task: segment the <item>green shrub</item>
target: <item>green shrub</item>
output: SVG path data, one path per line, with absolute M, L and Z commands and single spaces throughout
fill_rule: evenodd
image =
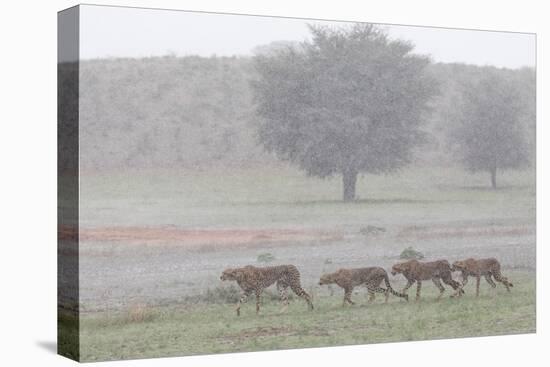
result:
M 424 257 L 424 255 L 419 251 L 418 251 L 411 247 L 408 247 L 402 251 L 400 255 L 400 258 L 409 260 L 412 259 L 417 259 L 417 260 L 425 258 Z
M 276 259 L 274 255 L 270 253 L 262 253 L 257 256 L 257 262 L 266 263 L 268 263 L 273 261 Z

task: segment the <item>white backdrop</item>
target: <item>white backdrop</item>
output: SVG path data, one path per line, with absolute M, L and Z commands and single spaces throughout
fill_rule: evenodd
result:
M 18 1 L 2 2 L 0 16 L 0 41 L 1 139 L 0 149 L 1 165 L 1 261 L 2 291 L 0 335 L 1 339 L 0 364 L 5 366 L 20 365 L 64 366 L 74 363 L 55 354 L 56 326 L 56 31 L 57 11 L 73 5 L 74 1 L 50 0 L 46 1 Z M 538 199 L 537 212 L 538 225 L 537 256 L 538 267 L 537 298 L 537 334 L 345 347 L 132 361 L 101 364 L 118 366 L 207 366 L 223 364 L 228 367 L 296 365 L 301 364 L 327 366 L 342 364 L 451 366 L 476 365 L 506 366 L 539 365 L 549 357 L 543 347 L 549 345 L 549 290 L 548 272 L 541 267 L 550 260 L 544 245 L 550 245 L 547 223 L 548 203 L 548 162 L 543 159 L 550 152 L 544 141 L 548 136 L 548 127 L 544 125 L 544 109 L 548 110 L 548 76 L 545 69 L 548 65 L 549 51 L 544 42 L 550 33 L 543 1 L 427 1 L 419 0 L 353 1 L 341 0 L 322 3 L 318 0 L 258 0 L 106 1 L 98 0 L 94 3 L 181 9 L 392 23 L 532 32 L 538 33 L 537 84 Z

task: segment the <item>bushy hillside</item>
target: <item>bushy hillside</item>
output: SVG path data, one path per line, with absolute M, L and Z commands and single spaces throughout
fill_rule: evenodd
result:
M 191 167 L 199 169 L 214 165 L 227 166 L 245 166 L 277 164 L 275 159 L 263 152 L 256 139 L 256 116 L 250 82 L 255 77 L 252 59 L 232 57 L 180 57 L 169 56 L 137 59 L 106 59 L 83 61 L 80 67 L 80 133 L 81 167 L 85 170 L 115 169 L 119 167 Z M 440 94 L 432 103 L 433 111 L 426 119 L 425 129 L 428 134 L 427 143 L 417 149 L 417 164 L 442 164 L 451 162 L 452 148 L 447 142 L 446 135 L 457 112 L 457 102 L 470 81 L 485 72 L 486 68 L 459 64 L 434 64 L 429 67 L 440 83 Z M 533 69 L 510 70 L 500 69 L 501 76 L 515 80 L 527 107 L 524 121 L 530 141 L 534 143 L 535 110 L 534 106 L 535 78 Z
M 81 137 L 82 166 L 86 169 L 115 168 L 121 166 L 145 167 L 152 166 L 195 166 L 210 165 L 216 162 L 240 164 L 244 161 L 257 160 L 261 152 L 254 139 L 254 114 L 249 86 L 249 81 L 252 76 L 250 61 L 236 58 L 163 57 L 158 58 L 100 60 L 84 62 L 81 66 Z

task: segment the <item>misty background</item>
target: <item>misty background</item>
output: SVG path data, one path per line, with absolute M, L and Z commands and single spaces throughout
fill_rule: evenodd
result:
M 190 56 L 184 57 L 166 56 L 137 59 L 124 58 L 82 61 L 80 67 L 81 169 L 88 171 L 126 167 L 201 167 L 214 165 L 253 166 L 267 164 L 281 164 L 276 158 L 263 150 L 257 139 L 257 117 L 250 82 L 257 76 L 250 57 L 212 57 Z M 451 117 L 459 113 L 460 105 L 456 103 L 458 97 L 468 85 L 489 70 L 514 83 L 526 107 L 521 116 L 521 123 L 525 128 L 532 162 L 534 158 L 535 128 L 535 73 L 533 68 L 507 69 L 461 64 L 434 63 L 428 66 L 428 71 L 440 84 L 440 93 L 430 103 L 434 111 L 428 116 L 422 128 L 427 134 L 426 142 L 415 150 L 414 164 L 443 166 L 458 163 L 453 158 L 454 148 L 448 138 L 455 122 Z
M 535 330 L 536 211 L 535 164 L 535 36 L 530 34 L 462 30 L 110 7 L 81 6 L 80 63 L 59 63 L 60 141 L 79 138 L 79 152 L 60 150 L 60 178 L 64 174 L 63 155 L 79 159 L 78 256 L 81 351 L 84 360 L 296 347 L 530 332 Z M 389 270 L 395 262 L 411 259 L 455 259 L 496 257 L 515 288 L 511 294 L 483 283 L 481 300 L 473 297 L 471 282 L 464 300 L 432 302 L 438 289 L 429 283 L 423 290 L 423 311 L 398 300 L 340 313 L 341 291 L 319 286 L 319 275 L 342 268 L 379 266 Z M 237 321 L 232 308 L 240 296 L 238 287 L 220 281 L 220 272 L 229 266 L 295 264 L 299 269 L 302 283 L 315 300 L 316 314 L 309 314 L 300 302 L 292 302 L 288 314 L 275 316 L 278 296 L 264 298 L 267 317 L 249 318 L 250 306 Z M 274 333 L 249 338 L 251 328 L 267 327 Z M 402 275 L 390 278 L 396 290 L 406 285 Z M 61 256 L 71 256 L 71 243 L 61 243 Z M 281 321 L 300 326 L 295 330 L 279 329 Z
M 354 23 L 170 11 L 111 7 L 83 6 L 81 11 L 80 118 L 81 169 L 85 172 L 126 167 L 194 167 L 227 166 L 250 167 L 282 164 L 278 159 L 264 151 L 257 137 L 258 116 L 250 83 L 259 77 L 253 63 L 254 55 L 312 40 L 308 25 L 321 25 L 334 29 Z M 427 66 L 427 73 L 439 83 L 439 92 L 430 102 L 432 113 L 426 115 L 422 130 L 427 133 L 424 143 L 415 148 L 413 163 L 419 165 L 456 165 L 455 147 L 449 137 L 461 107 L 457 102 L 479 77 L 491 70 L 501 77 L 514 83 L 524 106 L 520 119 L 534 159 L 535 104 L 534 35 L 527 34 L 381 25 L 391 39 L 401 39 L 414 45 L 413 54 L 428 55 L 433 62 Z

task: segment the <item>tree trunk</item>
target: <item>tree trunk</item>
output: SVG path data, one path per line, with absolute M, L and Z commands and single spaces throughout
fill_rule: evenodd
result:
M 492 188 L 495 189 L 497 188 L 496 173 L 496 168 L 492 168 L 490 174 L 491 172 L 491 180 Z
M 355 200 L 356 191 L 357 171 L 353 170 L 345 170 L 343 173 L 343 200 L 347 202 Z

